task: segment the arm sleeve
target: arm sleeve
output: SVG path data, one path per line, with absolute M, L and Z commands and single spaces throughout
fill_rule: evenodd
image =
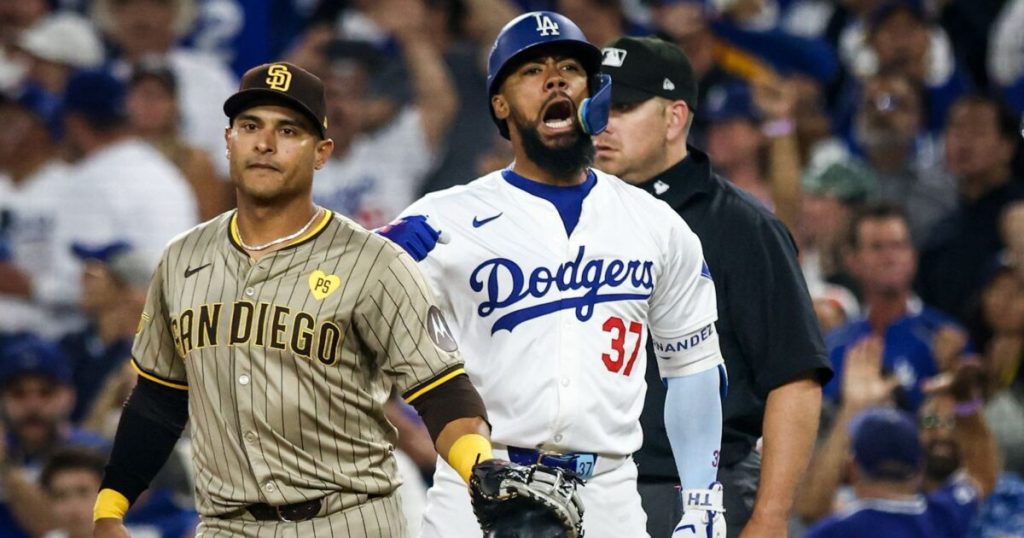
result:
M 391 377 L 404 398 L 411 404 L 419 397 L 464 372 L 463 363 L 455 340 L 440 309 L 414 261 L 402 251 L 379 270 L 379 277 L 360 300 L 355 317 L 356 330 L 375 356 L 383 371 Z M 384 249 L 399 249 L 388 242 Z
M 717 475 L 723 425 L 723 415 L 720 394 L 724 372 L 724 364 L 715 369 L 705 370 L 691 376 L 668 378 L 665 405 L 665 426 L 683 489 L 704 489 L 717 480 Z
M 723 362 L 714 325 L 717 318 L 715 286 L 709 269 L 704 260 L 700 240 L 673 211 L 674 226 L 670 229 L 659 276 L 652 299 L 649 322 L 655 353 L 659 359 L 660 373 L 663 378 L 683 376 L 710 369 Z
M 804 278 L 798 264 L 796 246 L 783 224 L 775 219 L 767 219 L 748 226 L 737 226 L 736 230 L 755 230 L 735 236 L 737 252 L 744 252 L 743 263 L 729 276 L 724 300 L 728 302 L 737 339 L 744 356 L 749 357 L 754 374 L 753 385 L 760 396 L 765 397 L 775 388 L 813 371 L 823 385 L 831 378 L 832 373 Z
M 167 279 L 168 261 L 166 252 L 152 279 L 133 345 L 132 354 L 134 358 L 132 364 L 141 377 L 171 388 L 186 390 L 188 386 L 184 361 L 179 351 L 165 299 L 165 283 Z
M 111 454 L 100 489 L 108 488 L 119 492 L 132 502 L 145 490 L 169 457 L 188 420 L 188 392 L 178 390 L 141 378 L 129 398 L 122 413 Z

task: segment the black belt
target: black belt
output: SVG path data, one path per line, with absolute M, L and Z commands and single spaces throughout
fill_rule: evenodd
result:
M 309 520 L 318 515 L 323 503 L 321 498 L 293 504 L 278 506 L 274 506 L 264 503 L 253 504 L 246 507 L 246 511 L 259 521 L 273 521 L 296 522 Z

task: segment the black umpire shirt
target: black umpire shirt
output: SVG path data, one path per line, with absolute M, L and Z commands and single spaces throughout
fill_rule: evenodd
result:
M 639 186 L 674 207 L 700 239 L 716 288 L 720 345 L 728 372 L 728 394 L 723 404 L 724 424 L 720 465 L 727 468 L 746 458 L 761 435 L 766 398 L 771 390 L 810 372 L 823 384 L 833 376 L 797 256 L 797 248 L 785 225 L 753 198 L 713 172 L 707 155 L 689 146 L 689 156 L 659 175 Z M 664 424 L 665 386 L 659 377 L 655 353 L 648 342 L 647 394 L 641 420 L 645 442 L 635 457 L 642 481 L 679 480 Z

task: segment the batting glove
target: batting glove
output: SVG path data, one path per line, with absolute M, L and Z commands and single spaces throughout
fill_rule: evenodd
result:
M 392 241 L 408 253 L 414 260 L 419 261 L 425 259 L 438 243 L 445 244 L 450 240 L 447 234 L 436 229 L 427 217 L 422 215 L 410 215 L 396 220 L 381 228 L 374 230 L 378 234 Z
M 683 516 L 672 534 L 672 538 L 726 538 L 726 523 L 724 519 L 723 492 L 723 486 L 718 482 L 713 482 L 708 489 L 691 489 L 683 491 Z

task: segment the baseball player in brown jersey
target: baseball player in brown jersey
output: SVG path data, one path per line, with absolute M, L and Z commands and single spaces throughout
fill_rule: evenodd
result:
M 440 453 L 467 478 L 476 462 L 490 459 L 489 434 L 482 402 L 465 375 L 455 341 L 412 259 L 389 241 L 311 202 L 312 177 L 330 156 L 334 143 L 325 137 L 324 89 L 319 79 L 292 64 L 280 63 L 255 67 L 244 75 L 240 90 L 223 105 L 231 123 L 224 134 L 239 207 L 189 231 L 170 242 L 153 279 L 133 350 L 133 363 L 141 379 L 125 407 L 96 506 L 95 536 L 127 536 L 121 517 L 159 469 L 190 419 L 198 506 L 202 518 L 196 536 L 271 536 L 404 537 L 404 522 L 394 490 L 399 485 L 394 457 L 395 430 L 384 417 L 384 404 L 395 387 L 422 415 Z

